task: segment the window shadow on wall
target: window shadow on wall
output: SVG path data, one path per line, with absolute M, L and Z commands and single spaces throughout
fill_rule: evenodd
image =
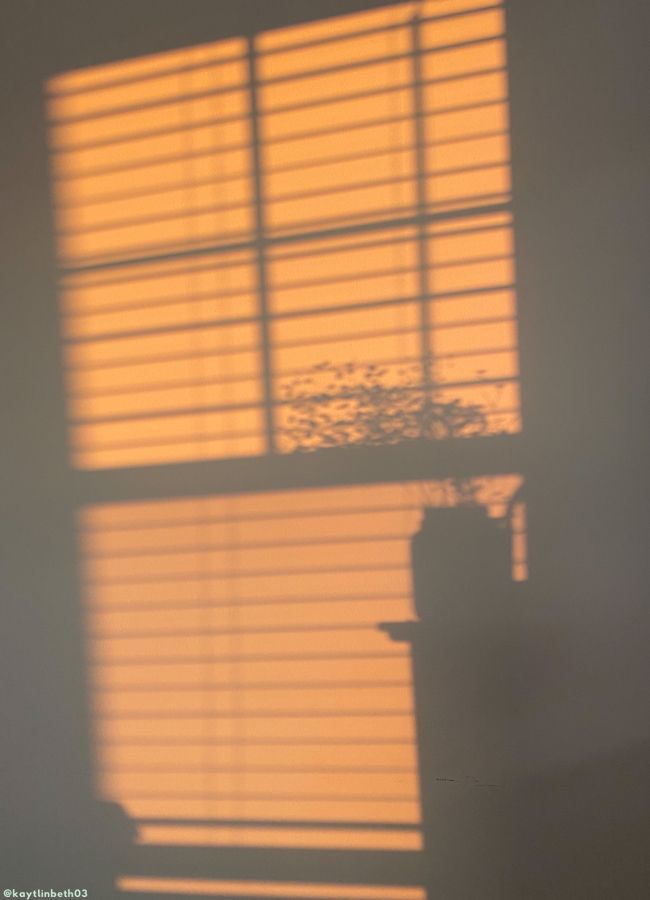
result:
M 417 730 L 409 642 L 391 640 L 379 624 L 414 619 L 409 548 L 423 509 L 480 504 L 515 528 L 515 575 L 525 577 L 523 506 L 510 503 L 522 480 L 512 459 L 520 426 L 503 17 L 500 5 L 425 1 L 60 75 L 48 87 L 71 459 L 78 475 L 78 539 L 88 647 L 98 791 L 122 803 L 139 830 L 133 861 L 122 867 L 121 891 L 159 896 L 332 897 L 415 900 L 434 888 L 421 852 L 433 833 L 422 817 L 422 730 Z M 476 565 L 484 551 L 470 543 L 465 550 Z M 433 690 L 425 673 L 419 703 Z M 415 453 L 422 471 L 408 472 Z

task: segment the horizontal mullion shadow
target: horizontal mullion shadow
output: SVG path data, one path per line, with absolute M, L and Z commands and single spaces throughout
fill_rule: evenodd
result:
M 273 312 L 269 316 L 269 320 L 280 321 L 323 315 L 340 315 L 345 313 L 402 306 L 422 299 L 417 293 L 409 291 L 407 295 L 380 299 L 370 298 L 344 304 L 300 308 Z M 207 294 L 201 296 L 193 293 L 186 301 L 179 299 L 139 306 L 108 307 L 97 310 L 67 313 L 65 317 L 73 321 L 80 318 L 116 312 L 164 309 L 168 307 L 197 304 L 206 299 L 213 300 L 228 299 L 233 296 L 250 296 L 247 292 L 234 292 L 228 296 Z M 154 329 L 147 329 L 146 334 L 165 334 L 182 332 L 189 329 L 220 327 L 224 328 L 259 324 L 261 317 L 248 315 L 240 317 L 225 317 L 206 320 L 196 323 L 181 323 Z M 302 287 L 321 285 L 325 287 L 338 282 L 352 282 L 357 283 L 380 277 L 391 277 L 417 273 L 417 267 L 405 267 L 371 273 L 364 273 L 358 276 L 349 275 L 276 287 L 277 291 L 298 290 Z M 426 295 L 426 300 L 451 299 L 457 296 L 484 295 L 515 287 L 511 282 L 483 287 L 444 292 L 431 292 Z M 105 333 L 100 331 L 89 335 L 67 337 L 67 342 L 72 345 L 102 342 L 143 335 L 143 330 Z M 460 260 L 442 264 L 438 268 L 462 267 L 471 264 L 508 260 L 513 258 L 509 253 L 491 256 L 474 257 L 465 261 Z M 436 330 L 467 324 L 474 324 L 474 320 L 464 320 L 457 323 L 441 323 L 434 326 Z M 139 357 L 131 362 L 150 362 L 150 357 Z M 239 376 L 229 380 L 242 381 L 249 379 Z M 481 318 L 478 322 L 487 321 Z
M 311 200 L 315 198 L 328 197 L 333 194 L 346 193 L 370 188 L 391 187 L 403 184 L 410 184 L 415 185 L 416 181 L 415 171 L 404 175 L 395 175 L 385 178 L 352 182 L 343 182 L 339 181 L 319 189 L 281 194 L 268 193 L 266 199 L 267 206 L 271 206 L 276 203 L 291 202 L 301 200 Z M 497 161 L 495 162 L 477 163 L 473 165 L 459 166 L 436 169 L 429 169 L 425 174 L 426 178 L 434 179 L 445 175 L 466 174 L 507 167 L 507 161 Z
M 340 315 L 350 312 L 387 308 L 401 306 L 424 300 L 452 299 L 457 296 L 466 297 L 470 295 L 484 295 L 512 287 L 509 282 L 496 285 L 492 283 L 484 287 L 445 292 L 427 293 L 424 298 L 419 293 L 409 291 L 408 295 L 375 300 L 370 299 L 338 305 L 302 308 L 270 313 L 271 321 L 281 321 L 315 316 Z M 449 268 L 477 263 L 496 262 L 513 259 L 511 255 L 495 255 L 487 257 L 475 257 L 464 262 L 460 261 L 432 267 L 428 270 L 434 273 L 443 268 Z M 417 268 L 403 269 L 380 271 L 374 275 L 362 276 L 356 279 L 356 283 L 379 276 L 388 278 L 395 275 L 416 274 Z M 433 325 L 432 328 L 439 330 L 455 325 L 446 322 Z M 336 279 L 328 281 L 322 280 L 323 287 L 335 283 Z M 352 277 L 346 275 L 345 281 L 355 281 Z
M 157 272 L 146 271 L 142 273 L 134 272 L 130 266 L 126 274 L 117 277 L 95 278 L 90 282 L 75 283 L 78 277 L 75 273 L 63 278 L 63 286 L 71 292 L 95 289 L 108 286 L 121 285 L 127 290 L 131 285 L 167 276 L 173 277 L 186 276 L 190 279 L 194 275 L 206 272 L 217 274 L 233 269 L 246 269 L 255 265 L 251 248 L 234 251 L 234 255 L 250 253 L 249 257 L 220 260 L 217 264 L 187 261 L 186 267 L 174 266 L 171 270 L 165 271 L 166 260 L 159 261 L 161 269 Z M 207 299 L 227 299 L 237 296 L 245 296 L 251 293 L 251 289 L 238 288 L 234 290 L 189 292 L 187 296 L 161 296 L 144 299 L 135 303 L 103 304 L 82 309 L 64 310 L 64 314 L 71 317 L 83 317 L 106 313 L 154 308 L 198 302 Z M 296 260 L 355 251 L 412 244 L 415 238 L 411 235 L 405 235 L 353 243 L 346 247 L 338 246 L 320 247 L 316 250 L 299 250 L 292 253 L 276 253 L 271 258 L 271 262 Z M 274 282 L 275 289 L 286 289 L 335 283 L 361 277 L 364 272 L 321 279 L 304 279 L 298 282 Z M 436 231 L 435 238 L 499 230 L 509 226 L 505 224 L 474 226 L 461 231 L 457 229 L 446 232 Z M 387 274 L 400 273 L 401 269 L 391 268 L 386 270 Z M 403 272 L 413 271 L 415 267 L 404 267 Z M 375 277 L 377 272 L 368 272 L 367 277 Z
M 74 271 L 69 274 L 63 273 L 61 279 L 64 286 L 74 290 L 90 289 L 122 284 L 129 285 L 166 276 L 187 276 L 202 272 L 219 273 L 235 268 L 246 268 L 255 265 L 254 247 L 252 243 L 242 248 L 238 244 L 232 252 L 232 258 L 228 259 L 227 245 L 223 252 L 215 253 L 216 260 L 203 261 L 199 258 L 190 257 L 179 260 L 162 259 L 151 264 L 141 261 L 144 271 L 134 267 L 131 260 L 127 261 L 124 272 L 120 273 L 118 266 L 111 266 L 105 273 L 100 270 L 91 272 L 88 280 L 88 273 Z M 153 272 L 149 266 L 155 267 Z
M 124 339 L 182 334 L 210 328 L 223 328 L 225 334 L 230 327 L 260 324 L 261 317 L 248 315 L 239 317 L 219 317 L 145 328 L 105 332 L 99 331 L 86 335 L 71 335 L 65 339 L 67 344 L 74 346 L 119 341 Z M 340 316 L 348 312 L 388 308 L 415 302 L 422 299 L 413 289 L 404 296 L 378 299 L 369 299 L 343 304 L 277 311 L 270 314 L 269 319 L 277 322 L 321 315 Z M 99 311 L 90 310 L 79 313 L 68 313 L 65 317 L 73 321 L 77 318 L 94 316 L 102 313 L 161 309 L 172 306 L 190 306 L 208 299 L 220 300 L 240 296 L 250 296 L 250 292 L 239 291 L 217 296 L 211 292 L 200 295 L 191 293 L 187 300 L 175 299 L 158 304 L 154 302 L 140 306 L 112 306 Z M 340 282 L 358 283 L 380 277 L 390 278 L 418 273 L 416 266 L 381 270 L 373 273 L 365 272 L 326 279 L 310 280 L 270 288 L 279 292 L 321 285 L 325 287 Z M 442 262 L 429 268 L 434 272 L 444 269 L 459 268 L 493 262 L 513 261 L 513 254 L 500 253 Z M 472 294 L 485 294 L 513 286 L 508 283 L 496 285 L 491 283 L 483 287 L 436 293 L 428 293 L 424 299 L 432 300 Z M 326 336 L 288 341 L 275 340 L 273 346 L 281 348 L 302 346 L 312 343 L 320 343 L 340 337 L 340 332 L 330 337 Z M 256 344 L 222 348 L 211 352 L 235 354 L 257 350 Z M 440 324 L 432 326 L 437 330 L 474 324 L 473 320 Z M 386 330 L 350 333 L 355 337 L 386 335 Z M 151 361 L 151 357 L 136 357 L 126 361 L 130 364 Z M 407 333 L 414 328 L 392 329 L 391 334 Z M 477 323 L 484 323 L 486 319 L 479 319 Z M 78 368 L 86 367 L 75 363 Z M 210 353 L 210 347 L 203 352 Z
M 333 215 L 320 218 L 296 220 L 278 225 L 267 225 L 267 239 L 271 242 L 304 240 L 304 228 L 317 229 L 314 233 L 317 239 L 320 234 L 326 240 L 329 231 L 335 232 L 334 237 L 348 236 L 344 232 L 350 233 L 364 227 L 376 230 L 382 227 L 391 227 L 400 220 L 403 225 L 412 225 L 415 214 L 416 202 L 410 200 L 401 206 L 394 205 L 377 209 L 364 209 L 345 215 Z M 407 209 L 406 216 L 398 216 Z
M 334 485 L 359 486 L 389 481 L 413 484 L 418 481 L 439 482 L 453 477 L 513 475 L 513 465 L 518 472 L 523 449 L 519 433 L 494 431 L 482 437 L 436 440 L 434 454 L 431 440 L 421 438 L 388 445 L 356 444 L 322 449 L 317 452 L 254 452 L 246 456 L 226 456 L 195 459 L 178 463 L 174 466 L 132 464 L 105 468 L 100 472 L 89 469 L 79 471 L 76 480 L 73 501 L 79 508 L 94 505 L 133 502 L 151 502 L 164 496 L 168 501 L 193 499 L 215 495 L 215 484 L 224 498 L 241 492 L 244 484 L 247 492 L 255 490 L 267 496 L 277 490 L 322 489 Z
M 307 236 L 304 231 L 305 226 L 317 229 L 311 233 L 313 239 L 325 239 L 329 236 L 336 237 L 353 236 L 354 232 L 364 229 L 376 230 L 398 226 L 407 227 L 416 225 L 421 221 L 434 221 L 440 218 L 463 218 L 483 214 L 508 211 L 510 192 L 504 191 L 484 193 L 472 193 L 463 198 L 427 204 L 427 213 L 423 215 L 408 214 L 401 217 L 395 217 L 395 213 L 401 211 L 401 207 L 392 206 L 370 211 L 364 210 L 346 215 L 333 215 L 319 219 L 297 220 L 277 226 L 268 225 L 267 230 L 269 244 L 306 240 Z M 404 204 L 404 208 L 415 208 L 415 201 Z M 477 208 L 474 204 L 478 202 L 482 205 Z
M 317 315 L 334 315 L 363 310 L 369 310 L 403 305 L 417 301 L 453 299 L 457 297 L 484 296 L 500 291 L 514 289 L 514 283 L 507 280 L 498 283 L 490 282 L 478 287 L 470 287 L 447 291 L 429 292 L 423 297 L 419 294 L 375 300 L 369 299 L 353 303 L 320 307 L 312 307 L 273 313 L 271 319 L 279 321 Z M 443 268 L 461 267 L 474 264 L 508 261 L 514 258 L 509 254 L 470 258 L 465 261 L 456 261 L 429 268 L 434 273 Z M 455 326 L 444 322 L 430 326 L 437 330 Z M 386 272 L 387 278 L 394 273 Z M 405 274 L 406 270 L 396 273 Z M 329 282 L 323 282 L 325 287 Z M 460 236 L 465 234 L 461 231 Z
M 264 242 L 266 250 L 292 244 L 346 237 L 355 237 L 361 234 L 393 229 L 408 228 L 443 221 L 511 212 L 510 198 L 503 200 L 501 194 L 476 195 L 471 198 L 480 205 L 463 203 L 445 204 L 444 208 L 430 208 L 423 214 L 410 214 L 386 218 L 375 212 L 371 218 L 351 223 L 338 217 L 334 218 L 330 227 L 313 229 L 314 225 L 327 223 L 307 223 L 312 227 L 305 231 L 304 224 L 301 230 L 292 232 L 281 229 L 281 233 L 267 232 Z M 118 258 L 113 254 L 90 258 L 68 264 L 65 260 L 59 267 L 62 277 L 109 271 L 126 267 L 168 263 L 204 256 L 214 256 L 256 250 L 259 244 L 250 235 L 247 240 L 231 240 L 220 243 L 199 242 L 195 245 L 165 251 L 159 246 L 141 246 L 138 251 L 159 250 L 143 256 L 132 254 Z M 495 202 L 486 202 L 495 195 L 499 200 Z M 388 212 L 395 212 L 393 206 Z
M 165 243 L 155 243 L 139 244 L 125 252 L 125 248 L 117 248 L 122 255 L 117 255 L 118 251 L 74 256 L 74 257 L 62 255 L 61 266 L 61 273 L 65 275 L 107 270 L 134 265 L 146 265 L 182 259 L 198 255 L 226 254 L 254 249 L 255 241 L 249 229 L 235 232 L 225 231 L 212 235 L 208 238 L 169 241 Z
M 251 880 L 257 872 L 265 882 L 298 881 L 302 883 L 327 884 L 421 885 L 423 876 L 423 859 L 420 851 L 306 850 L 298 847 L 289 853 L 284 849 L 233 847 L 215 854 L 214 848 L 139 845 L 124 875 L 233 879 Z
M 415 231 L 417 222 L 413 221 L 413 233 L 399 235 L 391 234 L 387 237 L 381 235 L 376 239 L 365 240 L 361 242 L 357 240 L 347 245 L 341 246 L 338 242 L 331 245 L 320 246 L 317 250 L 311 249 L 292 249 L 287 252 L 283 247 L 270 249 L 269 262 L 284 262 L 338 254 L 376 248 L 399 246 L 403 244 L 413 244 L 417 239 Z M 471 219 L 469 215 L 470 223 L 465 229 L 453 228 L 445 231 L 438 229 L 429 237 L 437 237 L 457 236 L 499 230 L 511 227 L 508 222 L 493 224 L 481 225 L 471 224 Z M 300 282 L 282 282 L 272 281 L 272 287 L 283 288 L 312 283 L 304 280 Z M 350 238 L 356 238 L 353 233 Z M 321 283 L 316 279 L 315 284 Z

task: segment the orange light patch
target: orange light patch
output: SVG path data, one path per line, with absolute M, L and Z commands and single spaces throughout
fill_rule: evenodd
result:
M 294 883 L 244 882 L 174 879 L 158 879 L 129 877 L 119 879 L 119 886 L 121 890 L 158 893 L 163 891 L 167 893 L 192 894 L 216 897 L 227 895 L 283 897 L 313 898 L 313 900 L 326 900 L 342 897 L 351 900 L 424 900 L 425 894 L 424 889 L 416 887 L 398 887 L 331 884 L 333 885 Z
M 338 823 L 350 832 L 349 847 L 408 849 L 418 844 L 419 798 L 410 660 L 407 648 L 387 640 L 378 623 L 411 619 L 409 538 L 417 528 L 422 500 L 417 486 L 387 485 L 95 506 L 81 512 L 79 533 L 86 561 L 84 571 L 99 788 L 121 802 L 135 818 L 183 819 L 186 825 L 145 824 L 148 840 L 256 845 L 341 847 L 341 833 L 316 823 Z M 499 516 L 521 479 L 507 476 L 476 481 L 480 498 Z M 443 484 L 428 486 L 429 502 L 450 503 Z M 205 831 L 192 819 L 215 820 Z M 297 820 L 315 823 L 306 829 L 291 824 Z M 413 825 L 407 834 L 395 826 Z M 246 825 L 253 819 L 269 825 Z
M 467 0 L 444 0 L 436 3 L 408 3 L 256 36 L 251 47 L 241 38 L 56 77 L 48 86 L 60 260 L 66 271 L 62 301 L 73 464 L 98 469 L 262 454 L 282 438 L 289 411 L 282 401 L 288 381 L 320 363 L 418 364 L 426 347 L 433 349 L 440 383 L 451 383 L 449 354 L 475 360 L 462 365 L 457 381 L 468 380 L 473 363 L 485 380 L 516 379 L 515 341 L 503 356 L 507 324 L 497 290 L 513 286 L 512 229 L 506 208 L 510 197 L 507 100 L 502 10 Z M 483 292 L 474 329 L 465 310 L 462 329 L 450 330 L 438 302 L 469 291 Z M 501 317 L 502 326 L 483 324 Z

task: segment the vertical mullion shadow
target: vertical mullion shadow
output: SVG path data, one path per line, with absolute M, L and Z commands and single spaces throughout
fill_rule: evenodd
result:
M 247 39 L 247 56 L 249 76 L 251 136 L 251 145 L 253 176 L 255 226 L 255 241 L 258 284 L 260 332 L 262 367 L 264 420 L 268 451 L 272 454 L 276 450 L 273 396 L 273 384 L 271 346 L 268 300 L 268 279 L 266 255 L 266 227 L 260 118 L 258 95 L 259 87 L 255 39 L 250 34 Z

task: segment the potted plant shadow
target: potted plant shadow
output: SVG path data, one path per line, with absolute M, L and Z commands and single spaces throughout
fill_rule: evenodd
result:
M 378 446 L 425 440 L 433 442 L 463 438 L 478 438 L 494 433 L 488 406 L 451 397 L 435 385 L 432 360 L 427 358 L 424 365 L 393 367 L 349 362 L 340 364 L 322 363 L 284 384 L 283 401 L 288 411 L 281 438 L 289 451 L 304 452 L 347 446 Z M 510 580 L 509 536 L 503 522 L 489 517 L 479 498 L 479 481 L 471 476 L 452 476 L 446 482 L 447 501 L 443 506 L 425 505 L 420 529 L 413 537 L 411 547 L 415 613 L 421 622 L 451 627 L 481 620 L 489 607 Z

